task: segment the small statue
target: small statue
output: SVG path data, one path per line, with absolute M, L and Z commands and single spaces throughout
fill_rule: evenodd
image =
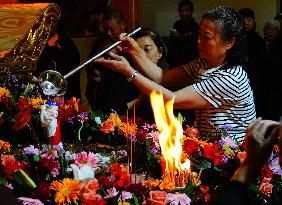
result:
M 52 145 L 56 145 L 60 143 L 61 142 L 60 123 L 58 119 L 59 111 L 58 107 L 59 108 L 58 104 L 53 101 L 49 99 L 46 104 L 42 105 L 41 108 L 40 116 L 41 126 L 46 128 L 47 138 L 47 143 Z

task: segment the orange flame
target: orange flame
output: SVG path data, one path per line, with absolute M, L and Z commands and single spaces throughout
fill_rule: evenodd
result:
M 161 93 L 159 94 L 154 91 L 150 95 L 151 103 L 155 118 L 155 122 L 160 133 L 159 138 L 161 149 L 162 154 L 166 162 L 165 177 L 169 177 L 168 181 L 169 180 L 176 185 L 183 185 L 183 180 L 187 181 L 187 174 L 190 170 L 190 160 L 188 159 L 183 163 L 181 163 L 182 155 L 182 143 L 181 143 L 183 136 L 183 131 L 182 126 L 174 115 L 173 111 L 173 107 L 174 99 L 169 101 L 164 104 L 163 96 Z

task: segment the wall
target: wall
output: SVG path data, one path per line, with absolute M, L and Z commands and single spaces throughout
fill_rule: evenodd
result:
M 237 10 L 244 7 L 248 7 L 253 9 L 256 12 L 257 30 L 261 33 L 264 22 L 268 20 L 273 18 L 276 14 L 277 6 L 277 0 L 216 0 L 194 0 L 194 16 L 197 22 L 200 22 L 201 16 L 208 8 L 220 5 L 228 5 L 232 7 Z M 173 24 L 178 18 L 177 7 L 179 0 L 143 0 L 143 26 L 148 27 L 157 31 L 163 36 L 168 36 L 171 28 Z

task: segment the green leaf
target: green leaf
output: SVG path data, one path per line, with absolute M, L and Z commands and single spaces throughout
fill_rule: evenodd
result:
M 38 162 L 40 159 L 39 155 L 35 154 L 33 156 L 33 160 L 36 162 Z
M 197 187 L 198 186 L 196 186 L 190 181 L 189 181 L 186 186 L 183 190 L 182 192 L 189 196 L 192 196 L 194 193 Z
M 131 194 L 133 195 L 134 203 L 135 205 L 139 205 L 138 199 L 135 194 Z
M 202 170 L 206 169 L 210 169 L 212 166 L 212 164 L 208 161 L 204 159 L 199 159 L 195 160 L 192 160 L 192 166 L 197 169 L 204 169 Z
M 181 125 L 183 125 L 184 119 L 182 115 L 180 114 L 182 113 L 178 113 L 178 114 L 177 118 Z

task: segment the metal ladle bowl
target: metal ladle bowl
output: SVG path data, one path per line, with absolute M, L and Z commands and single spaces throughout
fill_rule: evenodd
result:
M 70 72 L 63 76 L 58 72 L 53 70 L 47 70 L 41 73 L 38 80 L 41 88 L 45 96 L 59 96 L 64 95 L 67 89 L 67 84 L 66 79 L 78 71 L 91 62 L 97 59 L 117 46 L 122 42 L 119 40 L 103 50 L 80 65 L 72 70 Z M 126 36 L 131 36 L 141 30 L 141 27 L 138 27 L 138 28 L 127 34 Z
M 44 95 L 51 96 L 59 96 L 64 95 L 67 89 L 67 83 L 65 79 L 59 72 L 52 70 L 45 70 L 47 71 L 42 72 L 39 77 L 40 85 L 41 88 L 44 94 Z

